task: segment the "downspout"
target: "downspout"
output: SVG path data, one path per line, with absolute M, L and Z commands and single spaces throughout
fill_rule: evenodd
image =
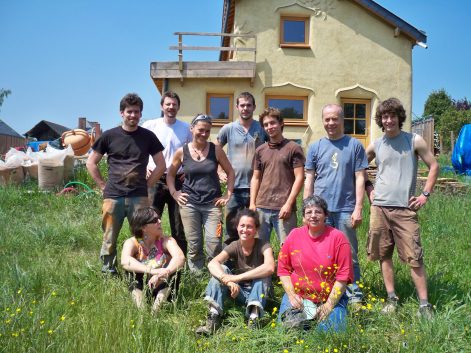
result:
M 162 94 L 163 94 L 168 91 L 169 83 L 168 78 L 164 78 L 163 81 Z M 163 115 L 163 111 L 161 109 L 161 117 L 165 116 Z

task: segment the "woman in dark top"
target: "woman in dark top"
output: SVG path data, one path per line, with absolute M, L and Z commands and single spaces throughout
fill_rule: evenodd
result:
M 273 253 L 270 243 L 256 237 L 260 225 L 258 213 L 249 209 L 241 209 L 236 216 L 239 239 L 226 247 L 208 265 L 212 277 L 206 289 L 205 301 L 210 305 L 206 325 L 199 327 L 195 332 L 199 334 L 212 334 L 221 324 L 224 306 L 224 299 L 229 295 L 246 306 L 246 313 L 249 327 L 257 326 L 258 320 L 262 316 L 266 299 L 271 283 L 271 276 L 274 272 L 275 264 Z M 235 263 L 233 273 L 223 263 L 230 259 Z
M 203 248 L 203 229 L 206 254 L 209 261 L 222 251 L 222 208 L 226 205 L 232 193 L 234 185 L 234 172 L 222 148 L 208 141 L 212 124 L 211 117 L 199 114 L 191 122 L 192 141 L 177 150 L 167 175 L 167 185 L 172 196 L 181 207 L 180 212 L 188 244 L 188 264 L 191 271 L 200 272 L 205 266 L 205 254 Z M 227 195 L 222 195 L 217 171 L 219 164 L 227 175 Z M 181 192 L 175 189 L 175 176 L 181 165 L 185 176 Z

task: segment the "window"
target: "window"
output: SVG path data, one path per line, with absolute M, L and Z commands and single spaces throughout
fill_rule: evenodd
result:
M 282 16 L 280 23 L 280 47 L 309 48 L 309 17 L 296 17 Z
M 366 147 L 368 143 L 369 137 L 370 117 L 370 108 L 371 104 L 369 100 L 357 99 L 343 99 L 342 101 L 344 112 L 344 128 L 345 134 L 351 135 L 359 140 Z
M 307 96 L 278 96 L 272 95 L 270 96 L 266 96 L 266 106 L 276 108 L 281 111 L 281 116 L 284 120 L 287 125 L 307 125 Z
M 216 126 L 220 126 L 232 121 L 233 103 L 233 95 L 229 94 L 220 94 L 208 93 L 207 95 L 206 112 L 214 118 L 214 123 Z

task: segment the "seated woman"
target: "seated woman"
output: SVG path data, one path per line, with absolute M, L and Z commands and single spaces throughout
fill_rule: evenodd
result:
M 183 225 L 188 244 L 188 263 L 190 271 L 200 273 L 205 267 L 205 261 L 207 256 L 208 262 L 222 251 L 222 212 L 221 207 L 225 206 L 231 196 L 234 185 L 234 172 L 222 148 L 208 141 L 212 125 L 211 117 L 199 114 L 192 120 L 190 129 L 193 137 L 192 142 L 186 144 L 175 152 L 172 164 L 168 169 L 167 184 L 172 197 L 178 202 Z M 224 197 L 221 192 L 221 188 L 217 171 L 219 164 L 227 175 L 227 193 Z M 184 178 L 183 185 L 180 191 L 175 190 L 175 176 L 181 165 L 183 166 Z M 203 247 L 205 243 L 206 257 Z
M 235 217 L 239 239 L 229 245 L 209 263 L 208 267 L 212 277 L 206 289 L 205 301 L 209 302 L 209 310 L 206 325 L 199 327 L 195 332 L 199 334 L 211 334 L 220 327 L 224 301 L 228 294 L 234 299 L 246 306 L 246 314 L 249 327 L 256 326 L 259 318 L 263 313 L 266 297 L 271 284 L 271 276 L 274 272 L 275 264 L 271 244 L 255 237 L 260 226 L 258 213 L 248 209 L 241 209 Z M 223 263 L 230 259 L 234 261 L 234 275 Z
M 350 244 L 342 232 L 325 224 L 327 216 L 327 204 L 323 199 L 317 196 L 311 196 L 303 201 L 303 214 L 304 226 L 293 229 L 280 250 L 278 261 L 278 275 L 285 291 L 280 308 L 279 317 L 285 327 L 309 327 L 311 322 L 318 322 L 318 329 L 324 331 L 331 330 L 335 331 L 344 330 L 346 326 L 347 305 L 348 299 L 345 293 L 346 287 L 353 280 L 353 270 Z
M 144 288 L 151 290 L 152 295 L 156 297 L 151 310 L 155 312 L 159 310 L 161 304 L 167 299 L 170 293 L 169 280 L 171 276 L 184 266 L 185 258 L 180 248 L 172 237 L 165 237 L 162 232 L 161 223 L 157 213 L 152 207 L 147 207 L 136 210 L 130 220 L 130 228 L 133 236 L 124 242 L 121 258 L 121 263 L 123 267 L 128 273 L 131 279 L 130 288 L 134 302 L 141 309 L 144 305 Z

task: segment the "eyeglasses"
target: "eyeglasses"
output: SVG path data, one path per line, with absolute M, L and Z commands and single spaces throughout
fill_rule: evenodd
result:
M 198 121 L 202 121 L 207 122 L 211 124 L 212 124 L 212 117 L 207 115 L 202 114 L 198 114 L 196 117 L 195 116 L 191 122 L 191 126 L 195 126 Z

